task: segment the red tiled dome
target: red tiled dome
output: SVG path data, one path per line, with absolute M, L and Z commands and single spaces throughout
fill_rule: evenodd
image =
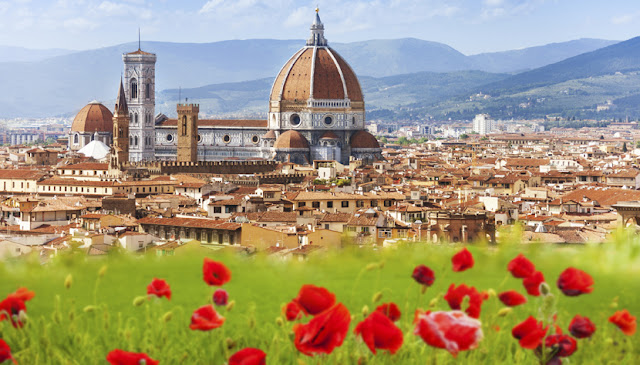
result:
M 96 101 L 90 103 L 80 110 L 74 119 L 71 129 L 72 132 L 112 132 L 113 126 L 113 116 L 110 110 L 100 103 Z
M 303 135 L 296 131 L 292 130 L 288 130 L 280 135 L 276 141 L 274 145 L 274 149 L 309 149 L 309 144 L 307 140 Z
M 360 130 L 352 135 L 350 141 L 350 145 L 352 149 L 360 149 L 358 148 L 367 149 L 379 149 L 380 146 L 376 138 L 370 133 L 364 130 Z

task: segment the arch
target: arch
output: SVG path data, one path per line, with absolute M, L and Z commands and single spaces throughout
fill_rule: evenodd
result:
M 137 146 L 138 144 L 138 136 L 134 136 L 134 145 Z
M 75 144 L 78 144 L 79 142 L 79 136 L 77 133 L 75 134 L 74 135 L 73 143 Z
M 151 80 L 149 79 L 147 79 L 145 85 L 145 97 L 146 99 L 150 99 L 151 97 Z
M 185 114 L 182 119 L 182 128 L 181 132 L 183 136 L 186 136 L 187 134 L 187 117 Z
M 138 84 L 136 79 L 134 78 L 132 78 L 130 82 L 130 91 L 131 99 L 137 99 L 138 97 Z

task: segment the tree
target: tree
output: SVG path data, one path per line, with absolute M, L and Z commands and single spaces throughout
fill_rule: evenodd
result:
M 626 142 L 624 142 L 622 148 L 622 152 L 627 153 L 625 152 L 629 152 L 628 151 L 627 147 Z
M 466 134 L 462 134 L 461 136 L 460 134 L 460 139 L 461 139 L 465 140 L 469 138 L 470 137 Z

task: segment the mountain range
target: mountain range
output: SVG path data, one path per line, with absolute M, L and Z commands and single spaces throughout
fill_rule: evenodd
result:
M 454 96 L 452 92 L 464 92 L 468 87 L 479 88 L 482 84 L 498 84 L 511 78 L 503 74 L 535 69 L 615 43 L 607 40 L 585 39 L 517 50 L 467 56 L 444 44 L 410 38 L 389 40 L 373 40 L 360 42 L 331 44 L 351 65 L 362 80 L 368 105 L 373 109 L 394 108 L 398 105 L 437 103 Z M 96 99 L 110 106 L 115 98 L 119 75 L 122 70 L 121 54 L 137 49 L 138 43 L 128 43 L 115 46 L 77 52 L 62 50 L 0 52 L 0 79 L 3 85 L 0 89 L 0 118 L 25 117 L 72 116 L 89 101 Z M 158 54 L 156 73 L 156 90 L 183 88 L 185 97 L 191 92 L 191 88 L 201 88 L 211 84 L 217 84 L 212 89 L 249 87 L 251 96 L 236 90 L 237 101 L 231 93 L 219 93 L 215 106 L 219 112 L 241 114 L 252 110 L 237 109 L 238 106 L 260 102 L 266 108 L 267 101 L 257 88 L 253 90 L 248 86 L 271 84 L 264 79 L 273 79 L 287 59 L 305 43 L 300 40 L 274 40 L 256 39 L 201 43 L 142 42 L 142 49 Z M 416 80 L 439 80 L 459 80 L 449 88 L 441 84 L 418 85 Z M 406 78 L 416 92 L 412 94 L 398 87 L 391 87 Z M 162 98 L 161 91 L 158 96 L 159 110 L 172 100 Z M 397 76 L 415 73 L 419 76 Z M 433 73 L 444 73 L 440 78 Z

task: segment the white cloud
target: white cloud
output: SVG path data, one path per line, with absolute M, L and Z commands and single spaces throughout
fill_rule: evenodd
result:
M 501 6 L 504 2 L 504 0 L 485 0 L 483 1 L 486 6 L 494 7 Z
M 636 20 L 640 15 L 640 13 L 632 13 L 630 14 L 626 14 L 614 17 L 611 20 L 612 23 L 616 25 L 623 25 L 628 24 Z
M 63 22 L 63 27 L 67 29 L 78 30 L 92 30 L 98 27 L 100 25 L 94 21 L 90 21 L 83 17 L 74 18 L 68 19 Z
M 10 6 L 11 5 L 7 2 L 3 1 L 1 2 L 0 3 L 0 14 L 4 14 L 5 13 L 9 10 Z

